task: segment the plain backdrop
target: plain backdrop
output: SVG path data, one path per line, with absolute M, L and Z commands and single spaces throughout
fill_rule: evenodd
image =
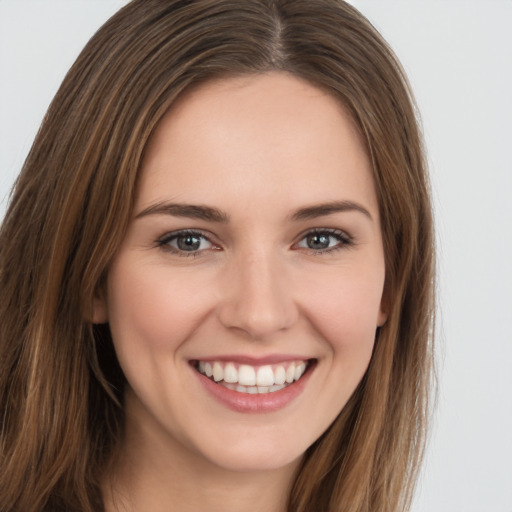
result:
M 351 0 L 390 41 L 410 77 L 422 115 L 433 184 L 439 247 L 439 306 L 437 334 L 439 374 L 439 396 L 435 422 L 413 512 L 512 512 L 512 247 L 512 0 L 402 0 Z M 0 219 L 5 211 L 8 192 L 23 162 L 46 109 L 65 74 L 87 40 L 107 18 L 126 2 L 122 0 L 0 0 Z

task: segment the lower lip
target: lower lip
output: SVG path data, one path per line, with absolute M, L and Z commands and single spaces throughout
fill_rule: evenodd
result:
M 209 378 L 195 370 L 194 371 L 202 384 L 211 395 L 218 401 L 229 408 L 235 411 L 245 413 L 265 413 L 274 412 L 284 408 L 302 393 L 314 369 L 314 365 L 310 364 L 302 377 L 297 381 L 278 391 L 261 394 L 251 394 L 234 391 L 214 382 Z

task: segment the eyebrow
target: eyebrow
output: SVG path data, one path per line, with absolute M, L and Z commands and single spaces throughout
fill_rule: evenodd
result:
M 135 216 L 136 219 L 151 215 L 169 215 L 203 220 L 212 222 L 223 223 L 229 223 L 229 216 L 224 212 L 217 208 L 201 205 L 184 204 L 180 203 L 159 202 L 148 207 Z M 371 220 L 374 220 L 368 210 L 358 203 L 343 200 L 345 201 L 335 201 L 313 205 L 299 209 L 290 216 L 292 221 L 299 221 L 308 220 L 337 213 L 355 211 L 363 214 Z
M 297 210 L 290 218 L 294 221 L 299 221 L 308 220 L 341 212 L 347 212 L 354 211 L 362 213 L 371 220 L 373 219 L 370 213 L 366 208 L 359 204 L 351 201 L 347 201 L 336 201 L 314 205 Z
M 229 219 L 227 214 L 216 208 L 200 205 L 183 204 L 175 203 L 161 202 L 150 206 L 138 214 L 135 218 L 138 219 L 146 216 L 158 214 L 163 215 L 169 215 L 203 220 L 212 222 L 227 223 Z

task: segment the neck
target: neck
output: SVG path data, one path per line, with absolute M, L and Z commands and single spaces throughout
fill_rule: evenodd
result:
M 290 489 L 301 459 L 276 469 L 237 471 L 224 468 L 196 453 L 161 429 L 158 425 L 138 424 L 131 421 L 127 410 L 126 431 L 120 457 L 104 485 L 105 507 L 106 512 L 141 512 L 149 510 L 153 512 L 197 512 L 206 510 L 213 512 L 285 512 Z

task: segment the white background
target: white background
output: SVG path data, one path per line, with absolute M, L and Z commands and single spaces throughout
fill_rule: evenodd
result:
M 402 0 L 352 0 L 389 40 L 408 72 L 422 113 L 434 189 L 439 248 L 439 305 L 438 348 L 440 386 L 438 406 L 426 464 L 413 512 L 512 512 L 512 224 L 512 0 Z M 7 196 L 46 109 L 70 65 L 93 32 L 125 1 L 121 0 L 0 0 L 0 219 L 5 211 Z

